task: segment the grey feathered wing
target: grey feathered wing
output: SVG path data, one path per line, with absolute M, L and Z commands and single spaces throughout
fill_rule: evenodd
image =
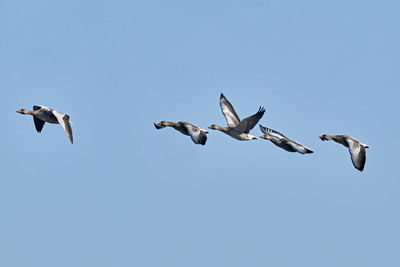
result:
M 240 123 L 240 119 L 232 105 L 222 93 L 220 96 L 220 105 L 222 112 L 226 119 L 227 123 L 229 127 L 234 127 L 236 126 Z
M 347 140 L 347 141 L 349 145 L 349 150 L 354 167 L 360 171 L 363 171 L 365 165 L 366 159 L 366 152 L 364 146 L 363 147 L 360 143 L 350 139 Z
M 69 117 L 68 115 L 63 113 L 56 110 L 52 110 L 53 113 L 64 130 L 64 131 L 72 143 L 73 143 L 73 136 L 71 126 L 69 121 Z
M 249 133 L 251 129 L 255 128 L 254 127 L 259 121 L 263 116 L 265 112 L 265 109 L 262 107 L 260 107 L 258 111 L 258 112 L 251 116 L 246 118 L 239 123 L 235 128 L 239 130 L 239 131 L 243 131 L 245 133 Z
M 205 145 L 207 138 L 206 133 L 199 128 L 199 127 L 192 125 L 188 123 L 183 124 L 183 125 L 187 130 L 189 134 L 189 135 L 194 143 L 197 144 Z

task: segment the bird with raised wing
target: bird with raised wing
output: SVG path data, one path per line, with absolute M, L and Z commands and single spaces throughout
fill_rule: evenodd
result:
M 259 125 L 261 130 L 264 134 L 263 136 L 260 136 L 260 138 L 268 140 L 275 144 L 277 146 L 287 151 L 292 152 L 297 152 L 303 154 L 313 153 L 313 151 L 312 150 L 297 142 L 288 138 L 282 134 L 269 128 L 267 128 L 261 125 Z
M 235 139 L 240 140 L 250 140 L 257 139 L 257 137 L 250 134 L 249 133 L 263 116 L 266 110 L 262 107 L 259 108 L 258 112 L 253 115 L 241 120 L 240 119 L 232 105 L 221 92 L 220 99 L 220 107 L 224 116 L 227 122 L 227 126 L 223 127 L 213 124 L 208 127 L 210 129 L 218 130 L 230 136 Z
M 71 143 L 73 143 L 73 136 L 71 127 L 69 119 L 69 115 L 63 113 L 45 106 L 38 105 L 34 105 L 32 111 L 27 109 L 21 109 L 16 112 L 26 115 L 32 115 L 33 117 L 36 130 L 40 133 L 42 130 L 45 123 L 46 122 L 54 124 L 60 124 L 68 137 Z
M 158 129 L 161 129 L 165 127 L 171 127 L 185 135 L 187 135 L 191 137 L 192 141 L 196 144 L 198 144 L 205 145 L 207 138 L 206 134 L 209 132 L 203 129 L 202 129 L 197 126 L 190 123 L 184 121 L 174 122 L 164 121 L 162 121 L 156 124 L 154 122 L 154 126 Z
M 331 140 L 332 140 L 343 145 L 348 148 L 350 153 L 352 162 L 355 168 L 359 170 L 359 171 L 363 171 L 365 165 L 366 159 L 366 152 L 365 148 L 369 148 L 369 146 L 349 136 L 345 135 L 336 135 L 332 136 L 330 135 L 324 134 L 319 137 L 322 141 Z

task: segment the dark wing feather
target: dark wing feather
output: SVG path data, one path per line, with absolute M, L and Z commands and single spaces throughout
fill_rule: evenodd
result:
M 204 145 L 206 144 L 207 138 L 206 134 L 204 133 L 202 133 L 199 137 L 198 142 L 199 140 L 199 144 Z
M 262 107 L 260 107 L 258 111 L 258 112 L 251 116 L 246 118 L 240 122 L 238 126 L 235 127 L 236 129 L 245 133 L 249 133 L 251 129 L 255 128 L 254 127 L 263 116 L 265 112 L 265 109 Z
M 39 134 L 42 130 L 45 123 L 46 122 L 42 120 L 33 116 L 35 127 L 38 133 L 39 131 Z

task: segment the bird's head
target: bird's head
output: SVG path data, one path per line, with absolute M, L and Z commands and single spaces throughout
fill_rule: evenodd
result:
M 323 141 L 327 140 L 331 140 L 332 139 L 329 135 L 325 134 L 322 135 L 318 137 Z
M 20 109 L 15 112 L 22 114 L 27 114 L 28 112 L 28 110 L 26 109 Z
M 270 140 L 272 137 L 271 136 L 266 134 L 267 135 L 263 135 L 259 137 L 263 139 Z

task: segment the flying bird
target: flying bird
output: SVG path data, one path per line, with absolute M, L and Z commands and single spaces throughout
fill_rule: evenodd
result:
M 288 138 L 282 134 L 278 132 L 260 125 L 259 124 L 261 131 L 265 134 L 262 136 L 260 136 L 260 138 L 268 140 L 275 144 L 277 146 L 287 151 L 292 152 L 297 152 L 303 154 L 313 153 L 314 152 L 310 149 L 295 141 Z
M 162 121 L 156 124 L 154 122 L 154 126 L 158 129 L 161 129 L 168 126 L 171 127 L 185 135 L 186 135 L 190 136 L 192 140 L 195 144 L 199 144 L 204 145 L 206 144 L 208 131 L 202 129 L 197 126 L 190 123 L 184 121 L 174 122 L 164 121 Z
M 71 126 L 69 120 L 69 115 L 63 113 L 45 106 L 37 105 L 33 105 L 33 111 L 25 109 L 21 109 L 16 112 L 26 115 L 32 115 L 33 117 L 36 130 L 40 133 L 42 130 L 45 122 L 56 124 L 60 124 L 64 130 L 69 139 L 72 144 L 73 142 L 73 136 Z
M 334 141 L 343 145 L 349 148 L 349 150 L 351 157 L 352 162 L 355 168 L 359 170 L 359 171 L 363 171 L 365 165 L 366 159 L 366 152 L 365 148 L 369 148 L 369 146 L 349 136 L 345 135 L 335 135 L 333 136 L 325 134 L 319 137 L 322 141 L 329 140 L 334 140 Z
M 223 114 L 227 122 L 227 127 L 223 127 L 213 124 L 208 127 L 210 129 L 218 130 L 230 136 L 235 139 L 240 140 L 247 140 L 258 139 L 249 133 L 263 116 L 266 110 L 262 107 L 259 108 L 258 112 L 253 115 L 246 118 L 241 121 L 239 117 L 234 109 L 232 105 L 221 92 L 220 99 L 220 106 Z

